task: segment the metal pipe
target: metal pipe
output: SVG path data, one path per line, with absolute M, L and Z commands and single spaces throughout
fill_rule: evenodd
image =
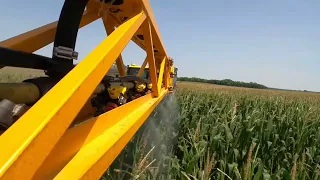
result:
M 35 84 L 27 82 L 23 82 L 25 83 L 0 83 L 0 100 L 2 99 L 6 99 L 11 101 L 17 104 L 32 104 L 36 102 L 40 97 L 41 93 L 39 89 Z M 105 90 L 105 87 L 101 82 L 96 88 L 93 93 L 94 94 L 98 94 Z
M 2 99 L 6 99 L 11 101 L 17 104 L 26 104 L 31 105 L 38 101 L 41 97 L 55 85 L 58 81 L 58 80 L 46 77 L 41 77 L 39 78 L 27 80 L 25 82 L 19 83 L 0 83 L 0 100 Z M 146 80 L 140 77 L 134 76 L 127 76 L 123 77 L 120 77 L 121 81 L 119 82 L 111 82 L 108 84 L 113 85 L 121 85 L 126 87 L 129 89 L 134 87 L 133 83 L 127 81 L 140 81 L 146 83 L 150 83 L 149 80 Z M 93 92 L 93 94 L 98 94 L 105 90 L 106 88 L 104 84 L 100 83 Z
M 23 103 L 29 103 L 31 104 L 38 100 L 39 96 L 40 96 L 40 92 L 38 88 L 35 84 L 31 83 L 0 83 L 0 99 L 6 99 L 18 104 Z

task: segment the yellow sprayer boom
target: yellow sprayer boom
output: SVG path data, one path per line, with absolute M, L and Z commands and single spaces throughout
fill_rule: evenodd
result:
M 1 149 L 0 162 L 0 179 L 12 180 L 19 179 L 99 179 L 166 94 L 171 92 L 175 84 L 177 71 L 173 64 L 173 60 L 168 56 L 148 0 L 65 0 L 59 20 L 0 42 L 0 67 L 11 66 L 44 70 L 47 76 L 25 80 L 20 83 L 0 83 L 0 132 L 0 145 Z M 85 26 L 98 19 L 102 20 L 108 36 L 78 64 L 73 64 L 73 60 L 78 58 L 78 54 L 75 50 L 78 29 Z M 121 53 L 131 39 L 145 51 L 147 55 L 144 62 L 136 75 L 128 75 L 121 57 Z M 53 53 L 51 58 L 38 55 L 33 52 L 51 43 L 54 42 Z M 115 61 L 120 75 L 116 77 L 108 76 L 107 73 Z M 147 65 L 149 78 L 141 77 Z

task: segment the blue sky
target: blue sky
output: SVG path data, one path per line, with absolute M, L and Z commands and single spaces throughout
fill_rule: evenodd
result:
M 251 81 L 278 88 L 320 91 L 320 65 L 320 0 L 271 0 L 265 1 L 259 0 L 201 0 L 197 1 L 185 0 L 150 0 L 163 39 L 169 55 L 173 57 L 179 70 L 179 76 L 192 76 L 211 79 L 222 79 L 229 78 L 234 80 Z M 32 4 L 19 0 L 5 0 L 0 9 L 0 41 L 47 23 L 57 20 L 64 0 L 49 1 L 33 0 Z M 80 54 L 80 59 L 86 56 L 106 35 L 101 19 L 79 30 L 76 49 Z M 142 64 L 146 53 L 130 42 L 122 54 L 126 64 L 133 63 Z M 35 52 L 50 57 L 52 50 L 52 44 Z

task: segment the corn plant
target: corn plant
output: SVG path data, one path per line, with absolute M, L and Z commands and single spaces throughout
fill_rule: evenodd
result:
M 178 83 L 178 88 L 175 93 L 165 98 L 155 110 L 147 121 L 108 170 L 103 178 L 110 179 L 195 179 L 199 180 L 214 179 L 224 180 L 231 179 L 257 180 L 262 179 L 320 179 L 320 94 L 314 93 L 267 90 L 258 90 L 242 88 L 231 88 L 219 86 L 190 83 Z

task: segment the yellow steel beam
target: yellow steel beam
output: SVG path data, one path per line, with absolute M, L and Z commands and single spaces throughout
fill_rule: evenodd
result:
M 53 179 L 56 175 L 69 161 L 79 150 L 83 146 L 87 144 L 106 130 L 112 128 L 119 120 L 129 116 L 133 109 L 136 109 L 140 107 L 152 98 L 151 94 L 148 94 L 106 113 L 96 118 L 87 121 L 79 125 L 67 130 L 63 136 L 52 150 L 36 173 L 33 178 L 36 179 Z M 100 119 L 109 119 L 105 121 Z
M 145 69 L 147 62 L 148 64 L 148 59 L 146 58 L 143 63 L 137 74 L 137 76 L 141 77 Z
M 160 65 L 160 68 L 158 80 L 158 90 L 159 92 L 162 87 L 160 86 L 162 86 L 163 78 L 164 71 L 165 69 L 166 57 L 164 57 Z
M 159 29 L 154 16 L 149 0 L 142 0 L 144 8 L 151 22 L 150 21 L 152 33 L 154 35 L 153 37 L 155 46 L 158 47 L 160 47 L 160 53 L 161 51 L 163 52 L 162 56 L 163 55 L 167 56 L 167 52 L 164 45 Z
M 104 26 L 108 36 L 115 30 L 114 25 L 115 24 L 113 18 L 110 18 L 110 16 L 106 14 L 105 14 L 103 18 L 102 19 Z M 121 76 L 125 76 L 126 74 L 124 66 L 125 66 L 122 58 L 121 54 L 120 54 L 116 61 L 117 68 L 119 72 L 119 73 Z
M 151 94 L 147 95 L 120 107 L 101 115 L 97 118 L 86 122 L 67 131 L 56 146 L 33 178 L 36 179 L 60 179 L 98 179 L 109 166 L 121 151 L 157 105 L 168 91 L 163 89 L 159 98 L 152 98 Z M 77 171 L 73 171 L 76 167 Z
M 169 57 L 166 57 L 165 67 L 164 76 L 164 85 L 167 90 L 169 87 L 170 70 L 169 63 Z
M 149 0 L 133 0 L 129 2 L 140 4 L 141 4 L 143 9 L 144 9 L 150 20 L 150 24 L 152 33 L 152 36 L 154 43 L 155 46 L 159 52 L 157 53 L 157 57 L 160 57 L 167 56 L 167 52 L 164 46 L 164 44 L 161 37 L 160 32 L 153 13 Z M 132 40 L 140 47 L 144 50 L 147 51 L 146 44 L 141 40 L 139 38 L 133 37 L 133 39 Z M 111 13 L 110 15 L 114 20 L 117 26 L 121 24 L 121 20 L 120 20 L 116 18 L 117 16 Z M 127 11 L 132 11 L 133 8 L 131 8 L 131 9 Z
M 114 126 L 103 133 L 80 150 L 77 154 L 63 170 L 57 175 L 56 179 L 62 179 L 60 180 L 69 179 L 66 177 L 72 177 L 76 179 L 81 176 L 81 179 L 99 179 L 105 171 L 111 164 L 114 160 L 120 153 L 133 136 L 145 121 L 154 109 L 164 97 L 167 91 L 163 89 L 160 93 L 158 98 L 153 98 L 146 102 L 140 107 L 132 111 L 130 115 L 122 119 L 116 124 Z M 79 163 L 83 162 L 85 159 L 87 164 L 83 167 L 78 167 Z M 73 172 L 76 167 L 78 169 L 77 173 Z M 104 121 L 109 120 L 104 118 Z M 87 157 L 91 157 L 88 160 Z
M 117 69 L 118 69 L 120 76 L 125 76 L 126 74 L 125 67 L 121 53 L 116 60 Z
M 143 41 L 142 41 L 135 37 L 133 37 L 132 40 L 135 44 L 144 50 L 146 49 L 145 45 L 144 45 Z M 117 19 L 113 14 L 109 14 L 107 15 L 111 17 L 109 18 L 112 18 L 115 23 L 116 27 L 117 26 L 121 25 L 121 21 L 117 20 Z
M 153 48 L 153 43 L 149 20 L 147 19 L 142 25 L 143 32 L 144 34 L 144 38 L 146 46 L 147 58 L 149 66 L 149 70 L 150 76 L 152 83 L 152 88 L 154 89 L 153 94 L 156 97 L 158 97 L 160 92 L 159 91 L 158 85 L 157 82 L 157 77 L 155 60 Z
M 22 34 L 16 36 L 6 40 L 0 42 L 0 46 L 22 51 L 27 52 L 33 52 L 49 44 L 54 41 L 56 30 L 58 24 L 58 20 L 54 22 L 50 23 L 41 27 L 37 28 Z M 83 27 L 99 18 L 96 12 L 92 11 L 86 11 L 83 15 L 83 16 L 80 23 L 79 28 Z
M 104 40 L 85 58 L 48 92 L 14 124 L 6 132 L 0 136 L 0 147 L 7 147 L 1 151 L 0 162 L 0 178 L 7 179 L 15 179 L 19 178 L 30 179 L 34 174 L 49 153 L 68 127 L 101 80 L 116 59 L 145 19 L 146 15 L 142 12 L 117 28 L 109 37 Z
M 89 98 L 75 118 L 70 126 L 73 126 L 83 122 L 84 121 L 85 121 L 93 117 L 96 111 L 96 108 L 94 107 L 92 107 L 91 99 L 96 96 L 94 95 L 90 97 Z

